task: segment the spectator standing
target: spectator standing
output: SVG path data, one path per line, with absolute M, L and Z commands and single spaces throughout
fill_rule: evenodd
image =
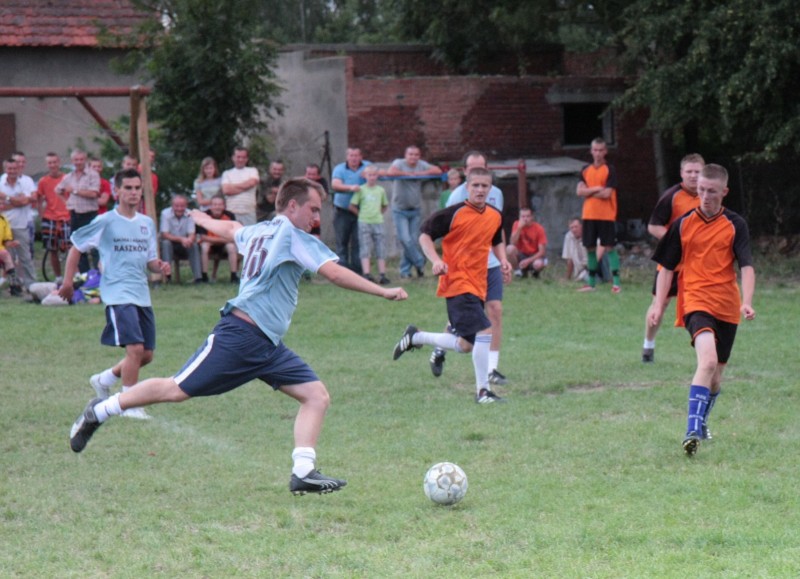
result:
M 587 248 L 588 262 L 588 283 L 578 291 L 594 291 L 599 270 L 598 249 L 598 239 L 608 258 L 613 280 L 612 293 L 620 293 L 620 261 L 616 247 L 617 189 L 617 178 L 615 168 L 606 162 L 608 150 L 605 141 L 597 137 L 591 144 L 592 163 L 583 167 L 581 174 L 581 180 L 577 186 L 577 195 L 584 199 L 582 216 L 583 222 L 583 245 Z
M 36 206 L 36 183 L 32 178 L 25 173 L 27 160 L 23 151 L 16 151 L 11 157 L 17 161 L 17 178 L 21 183 L 24 190 L 32 192 L 31 209 Z M 32 261 L 34 258 L 35 233 L 34 212 L 32 209 L 29 214 L 28 228 L 29 238 L 29 248 Z
M 410 278 L 412 265 L 416 270 L 418 277 L 424 276 L 425 257 L 422 252 L 418 242 L 421 217 L 422 181 L 417 177 L 441 175 L 441 169 L 421 159 L 421 153 L 418 146 L 408 146 L 403 158 L 394 160 L 388 170 L 387 175 L 395 177 L 412 177 L 407 179 L 398 179 L 394 181 L 392 200 L 392 216 L 394 221 L 397 237 L 403 250 L 400 262 L 400 278 Z
M 373 247 L 379 273 L 379 283 L 386 286 L 391 282 L 386 276 L 385 249 L 383 226 L 383 214 L 388 206 L 388 200 L 385 190 L 377 184 L 379 171 L 376 166 L 372 165 L 365 168 L 363 172 L 366 182 L 352 197 L 350 203 L 350 210 L 358 216 L 359 242 L 361 261 L 363 276 L 371 282 L 376 281 L 370 273 L 370 260 Z
M 12 157 L 3 162 L 5 174 L 0 177 L 0 208 L 7 220 L 11 228 L 15 244 L 12 249 L 14 259 L 17 265 L 17 275 L 26 291 L 36 279 L 30 247 L 31 238 L 28 225 L 31 219 L 32 211 L 31 207 L 34 202 L 36 194 L 35 186 L 31 189 L 32 180 L 19 180 L 17 161 Z
M 59 247 L 68 247 L 69 239 L 71 234 L 70 219 L 70 213 L 66 206 L 66 200 L 56 192 L 56 187 L 64 177 L 59 156 L 53 152 L 48 152 L 46 158 L 47 174 L 40 178 L 37 187 L 37 197 L 41 221 L 41 232 L 44 249 L 55 250 Z M 61 266 L 58 254 L 54 251 L 50 255 L 50 260 L 53 271 L 58 278 L 62 275 Z
M 72 151 L 71 156 L 73 171 L 67 174 L 56 188 L 56 192 L 66 198 L 66 206 L 70 210 L 71 228 L 73 233 L 93 220 L 98 214 L 98 199 L 100 192 L 100 178 L 98 174 L 87 166 L 87 156 L 84 151 L 77 149 Z M 84 273 L 92 268 L 87 253 L 81 253 L 78 265 L 80 273 Z M 92 262 L 94 269 L 99 269 L 99 254 L 94 247 L 91 251 Z
M 565 234 L 562 251 L 562 259 L 566 260 L 566 280 L 579 280 L 584 281 L 588 278 L 587 263 L 588 259 L 586 249 L 582 243 L 582 224 L 580 218 L 575 217 L 570 220 L 568 225 L 569 229 Z
M 101 344 L 125 349 L 124 358 L 114 366 L 92 376 L 89 381 L 99 397 L 107 398 L 111 387 L 121 378 L 123 393 L 137 384 L 140 368 L 152 362 L 156 340 L 155 322 L 148 284 L 147 271 L 170 275 L 170 262 L 158 260 L 155 223 L 149 217 L 137 212 L 142 197 L 142 178 L 134 168 L 118 172 L 114 181 L 119 200 L 114 209 L 81 228 L 74 231 L 71 238 L 73 245 L 68 254 L 64 279 L 58 294 L 66 301 L 71 301 L 74 291 L 74 277 L 81 253 L 85 253 L 91 247 L 98 247 L 104 268 L 100 284 L 101 299 L 106 306 L 106 325 L 101 337 Z M 148 420 L 148 414 L 141 408 L 129 408 L 124 416 Z
M 529 270 L 534 277 L 538 278 L 542 270 L 549 264 L 546 256 L 547 238 L 545 230 L 535 219 L 535 212 L 530 208 L 524 207 L 519 210 L 519 219 L 513 225 L 509 244 L 506 249 L 508 259 L 515 271 L 515 277 L 526 277 Z
M 194 182 L 193 187 L 198 205 L 202 208 L 208 208 L 211 204 L 213 197 L 221 193 L 221 180 L 217 163 L 212 157 L 205 157 L 201 162 L 199 173 Z
M 100 189 L 98 199 L 98 215 L 101 215 L 107 212 L 108 208 L 108 204 L 111 198 L 112 190 L 110 181 L 102 177 L 102 173 L 104 168 L 103 160 L 96 158 L 92 158 L 89 162 L 89 167 L 97 173 L 100 179 Z
M 174 259 L 189 259 L 190 265 L 195 283 L 201 283 L 208 280 L 203 278 L 201 264 L 200 249 L 196 242 L 196 233 L 195 224 L 188 214 L 188 199 L 182 195 L 175 195 L 172 200 L 171 206 L 162 210 L 160 218 L 161 258 L 171 264 Z M 171 275 L 167 275 L 167 280 L 171 281 Z
M 227 199 L 226 204 L 229 210 L 236 216 L 236 220 L 243 225 L 252 225 L 256 223 L 256 193 L 260 180 L 258 170 L 254 167 L 247 166 L 249 159 L 249 153 L 247 148 L 239 146 L 234 149 L 232 158 L 234 167 L 223 172 L 221 180 L 222 191 Z
M 267 174 L 260 184 L 260 191 L 258 196 L 257 211 L 257 221 L 260 222 L 271 219 L 275 213 L 275 200 L 279 189 L 284 180 L 285 170 L 285 163 L 281 160 L 271 161 Z
M 201 251 L 202 281 L 208 281 L 208 267 L 211 256 L 216 258 L 227 256 L 230 270 L 230 282 L 239 284 L 238 267 L 238 254 L 235 244 L 231 241 L 227 241 L 218 235 L 200 226 L 196 226 L 196 232 L 200 242 Z M 205 213 L 215 220 L 228 221 L 235 221 L 235 215 L 231 212 L 226 210 L 224 196 L 218 194 L 211 198 L 209 206 Z
M 700 202 L 697 192 L 697 183 L 705 161 L 699 154 L 690 154 L 683 158 L 680 165 L 681 182 L 665 191 L 657 203 L 651 215 L 648 227 L 648 232 L 659 240 L 665 235 L 670 224 L 689 211 L 698 207 Z M 654 363 L 655 353 L 655 341 L 659 326 L 653 326 L 650 322 L 650 316 L 646 315 L 645 335 L 642 352 L 642 363 Z M 666 305 L 668 305 L 671 298 L 678 295 L 678 271 L 672 278 L 672 283 L 667 296 Z M 654 281 L 653 289 L 654 303 L 656 290 L 656 282 Z M 659 267 L 656 272 L 657 279 Z
M 336 251 L 340 264 L 361 275 L 360 253 L 358 238 L 358 218 L 349 209 L 351 197 L 365 181 L 362 174 L 365 167 L 371 165 L 369 161 L 364 160 L 360 149 L 356 147 L 349 147 L 346 154 L 346 161 L 336 166 L 332 173 L 332 188 L 334 192 L 333 202 L 335 211 L 334 220 Z

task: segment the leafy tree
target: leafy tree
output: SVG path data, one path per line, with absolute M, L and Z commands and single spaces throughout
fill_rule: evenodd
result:
M 800 105 L 796 97 L 800 88 L 800 14 L 791 0 L 765 0 L 756 4 L 747 0 L 674 2 L 667 0 L 637 0 L 623 15 L 626 23 L 619 36 L 624 46 L 624 57 L 629 71 L 636 74 L 637 80 L 620 102 L 627 107 L 647 106 L 650 111 L 650 126 L 682 140 L 686 127 L 699 126 L 699 139 L 719 141 L 742 160 L 773 161 L 788 151 L 800 153 Z
M 149 27 L 150 48 L 143 52 L 145 68 L 153 82 L 153 92 L 150 98 L 149 116 L 159 124 L 172 154 L 177 158 L 198 160 L 209 155 L 219 160 L 228 158 L 233 147 L 244 138 L 263 130 L 274 109 L 274 98 L 280 90 L 274 79 L 275 47 L 267 38 L 260 19 L 254 17 L 259 7 L 259 0 L 237 0 L 229 2 L 214 0 L 133 0 L 140 8 L 160 14 L 162 26 Z

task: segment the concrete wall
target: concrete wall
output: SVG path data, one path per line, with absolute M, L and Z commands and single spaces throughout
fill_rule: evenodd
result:
M 57 152 L 66 161 L 78 138 L 83 139 L 88 148 L 98 149 L 91 139 L 103 133 L 96 122 L 75 98 L 0 98 L 0 114 L 14 114 L 17 138 L 12 149 L 25 152 L 28 162 L 26 171 L 31 175 L 45 171 L 44 156 L 49 151 Z M 121 52 L 96 49 L 0 48 L 0 65 L 3 87 L 31 87 L 110 86 L 129 87 L 141 83 L 141 79 L 131 76 L 117 75 L 110 70 L 109 61 Z M 104 98 L 91 97 L 86 100 L 109 122 L 121 116 L 130 114 L 130 103 L 126 97 Z M 122 135 L 123 140 L 127 141 L 129 135 Z

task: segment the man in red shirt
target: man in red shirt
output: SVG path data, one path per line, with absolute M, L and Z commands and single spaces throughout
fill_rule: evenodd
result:
M 424 254 L 433 264 L 432 273 L 440 277 L 436 295 L 446 298 L 451 333 L 434 333 L 421 331 L 409 324 L 394 350 L 393 359 L 397 359 L 406 351 L 428 345 L 462 353 L 472 353 L 476 384 L 476 402 L 482 404 L 504 400 L 491 390 L 488 376 L 489 352 L 492 335 L 492 324 L 483 309 L 487 294 L 488 256 L 490 250 L 499 259 L 505 284 L 510 281 L 512 268 L 506 257 L 502 234 L 502 216 L 500 211 L 485 202 L 492 185 L 491 173 L 483 168 L 474 168 L 467 177 L 468 200 L 448 207 L 431 215 L 422 225 L 419 241 Z M 440 258 L 434 242 L 442 238 L 442 255 Z
M 46 156 L 47 174 L 40 178 L 37 187 L 38 210 L 41 216 L 41 232 L 44 249 L 57 249 L 60 245 L 64 248 L 68 248 L 71 231 L 70 222 L 70 213 L 66 206 L 66 200 L 69 194 L 59 195 L 56 191 L 56 186 L 62 181 L 64 174 L 61 170 L 61 162 L 59 156 L 53 152 L 48 152 Z M 61 266 L 57 252 L 51 252 L 50 258 L 53 271 L 58 278 L 62 275 Z
M 527 277 L 528 270 L 532 272 L 533 277 L 538 278 L 540 273 L 548 264 L 546 253 L 547 239 L 545 230 L 535 219 L 534 211 L 530 208 L 524 207 L 519 210 L 519 218 L 513 225 L 509 244 L 506 248 L 508 259 L 512 266 L 516 277 Z

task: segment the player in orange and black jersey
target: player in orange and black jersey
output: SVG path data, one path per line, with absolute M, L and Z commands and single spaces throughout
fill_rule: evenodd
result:
M 698 207 L 700 202 L 697 193 L 697 181 L 705 162 L 702 156 L 698 154 L 688 154 L 681 160 L 680 169 L 681 182 L 667 189 L 659 199 L 651 215 L 647 231 L 658 240 L 664 236 L 670 224 L 689 211 Z M 655 339 L 660 326 L 654 326 L 649 323 L 649 315 L 646 315 L 646 324 L 642 355 L 642 363 L 654 362 Z M 678 275 L 674 275 L 668 298 L 678 296 Z M 654 279 L 653 290 L 654 299 L 656 286 Z M 655 274 L 657 279 L 659 267 Z
M 660 242 L 653 257 L 663 267 L 658 275 L 655 301 L 649 312 L 650 322 L 657 326 L 663 316 L 674 271 L 680 266 L 680 299 L 677 307 L 679 317 L 691 335 L 697 358 L 697 366 L 689 392 L 687 431 L 683 443 L 684 452 L 690 456 L 695 453 L 701 440 L 709 438 L 707 424 L 708 416 L 720 392 L 722 375 L 730 355 L 741 315 L 747 320 L 755 319 L 755 311 L 752 306 L 755 283 L 747 224 L 739 215 L 721 206 L 727 192 L 728 173 L 720 165 L 706 165 L 699 176 L 697 190 L 701 205 L 674 222 Z M 741 299 L 733 261 L 738 263 L 741 274 Z
M 467 201 L 453 205 L 431 215 L 421 226 L 420 245 L 427 258 L 432 262 L 434 275 L 440 276 L 437 295 L 446 298 L 448 317 L 453 333 L 434 333 L 421 331 L 409 324 L 394 350 L 393 359 L 397 359 L 406 351 L 428 345 L 462 353 L 472 353 L 476 382 L 476 402 L 481 404 L 504 400 L 491 391 L 488 379 L 488 362 L 492 325 L 484 311 L 484 303 L 487 293 L 488 254 L 491 249 L 499 260 L 505 284 L 510 281 L 512 269 L 507 259 L 502 234 L 502 214 L 485 201 L 492 184 L 491 173 L 484 168 L 476 168 L 469 173 L 467 183 L 469 196 Z M 433 241 L 442 238 L 442 256 L 440 256 Z
M 581 180 L 577 186 L 577 195 L 584 199 L 582 215 L 583 223 L 583 244 L 587 250 L 588 262 L 587 266 L 589 275 L 585 286 L 581 287 L 578 291 L 594 291 L 599 268 L 598 249 L 598 238 L 607 255 L 613 279 L 612 292 L 617 293 L 621 292 L 619 269 L 620 265 L 619 256 L 616 250 L 617 187 L 616 170 L 605 161 L 608 150 L 605 141 L 597 137 L 591 144 L 592 164 L 586 165 L 581 171 Z

